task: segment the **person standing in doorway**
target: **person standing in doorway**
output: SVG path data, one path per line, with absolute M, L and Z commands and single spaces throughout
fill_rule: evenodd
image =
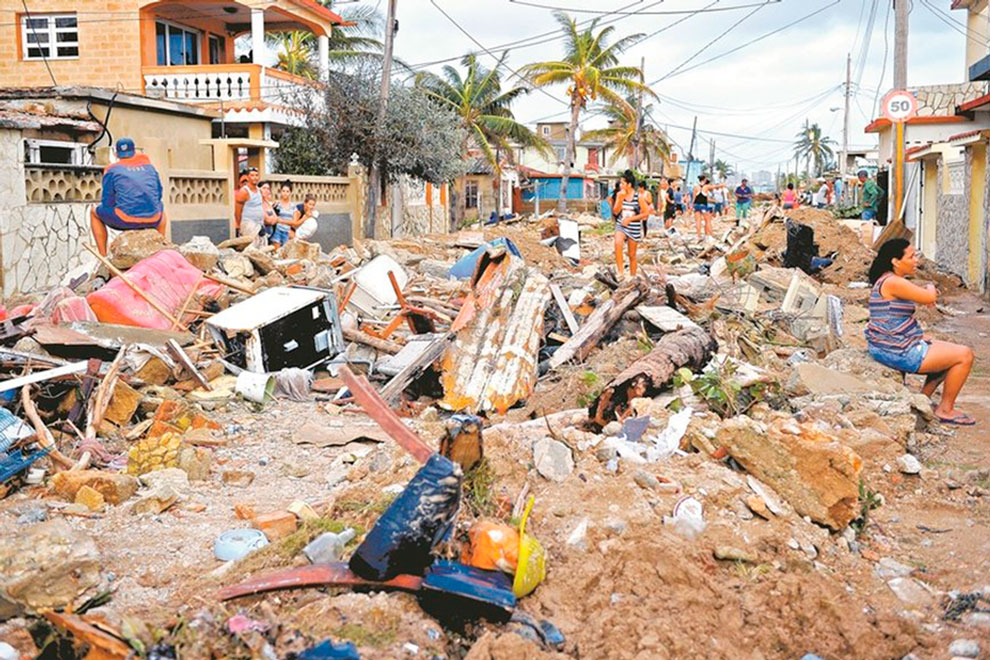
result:
M 875 181 L 871 178 L 866 170 L 860 170 L 858 173 L 858 179 L 863 188 L 861 197 L 862 207 L 862 220 L 868 220 L 873 221 L 877 220 L 882 193 L 880 188 Z
M 162 199 L 163 188 L 159 174 L 146 155 L 137 153 L 134 141 L 127 137 L 117 140 L 115 151 L 118 161 L 105 168 L 102 179 L 101 203 L 90 212 L 91 228 L 98 252 L 103 256 L 107 256 L 108 228 L 120 231 L 155 229 L 165 237 L 167 226 Z
M 631 170 L 626 170 L 620 182 L 620 188 L 613 211 L 620 216 L 616 221 L 614 243 L 616 265 L 618 279 L 624 279 L 623 251 L 624 245 L 628 247 L 630 267 L 630 275 L 635 276 L 638 270 L 637 257 L 638 242 L 642 239 L 642 224 L 649 215 L 649 206 L 645 198 L 637 193 L 636 181 L 635 176 Z
M 235 195 L 235 204 L 234 217 L 236 234 L 240 236 L 248 236 L 252 238 L 256 246 L 261 245 L 265 219 L 262 195 L 259 185 L 260 175 L 257 168 L 252 167 L 247 170 L 247 182 Z

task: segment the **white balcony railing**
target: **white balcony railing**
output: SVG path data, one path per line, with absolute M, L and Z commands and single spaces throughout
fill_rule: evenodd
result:
M 240 65 L 227 71 L 218 66 L 202 67 L 193 66 L 173 67 L 156 67 L 144 72 L 145 93 L 150 96 L 192 102 L 216 102 L 222 100 L 251 100 L 252 77 L 259 73 L 251 70 L 250 66 Z

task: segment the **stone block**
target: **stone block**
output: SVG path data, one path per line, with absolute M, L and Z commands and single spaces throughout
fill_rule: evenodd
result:
M 84 486 L 88 486 L 102 494 L 107 503 L 117 505 L 131 497 L 137 491 L 138 481 L 133 476 L 100 470 L 79 470 L 75 471 L 63 471 L 52 476 L 51 487 L 53 494 L 64 499 L 74 501 L 77 493 Z
M 114 387 L 114 391 L 104 416 L 105 419 L 119 426 L 125 426 L 129 424 L 135 413 L 142 397 L 142 393 L 119 379 Z
M 105 499 L 101 493 L 90 486 L 84 485 L 76 493 L 74 500 L 75 504 L 81 504 L 87 507 L 91 512 L 102 512 L 106 504 Z
M 175 247 L 155 229 L 146 229 L 121 232 L 111 243 L 109 247 L 109 257 L 114 266 L 123 270 L 129 269 L 142 260 L 155 254 L 160 251 Z
M 282 249 L 283 257 L 287 259 L 303 259 L 311 261 L 315 261 L 319 258 L 321 251 L 320 245 L 298 239 L 292 239 Z
M 180 448 L 178 456 L 178 467 L 186 473 L 190 481 L 202 481 L 209 478 L 212 459 L 212 452 L 208 449 L 189 446 L 184 446 Z
M 147 437 L 131 446 L 128 452 L 128 458 L 127 473 L 137 476 L 159 469 L 178 467 L 178 456 L 181 445 L 181 436 L 174 433 L 166 433 L 156 437 Z
M 197 268 L 205 272 L 213 269 L 217 264 L 220 258 L 220 253 L 218 248 L 205 236 L 194 236 L 191 240 L 179 247 L 179 251 L 188 262 Z
M 297 519 L 295 515 L 288 511 L 278 511 L 257 515 L 252 522 L 255 528 L 261 530 L 271 542 L 289 535 L 295 531 L 297 527 Z

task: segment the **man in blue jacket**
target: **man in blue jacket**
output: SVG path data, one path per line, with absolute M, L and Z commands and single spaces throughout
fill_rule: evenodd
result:
M 159 174 L 146 155 L 136 153 L 135 143 L 129 138 L 122 138 L 117 141 L 115 151 L 119 160 L 105 168 L 102 180 L 102 202 L 91 211 L 91 227 L 100 255 L 107 256 L 108 227 L 120 231 L 154 228 L 166 236 L 166 222 L 162 199 L 163 189 Z

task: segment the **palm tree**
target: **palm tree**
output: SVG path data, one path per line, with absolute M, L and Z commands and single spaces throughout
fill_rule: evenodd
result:
M 384 46 L 380 38 L 385 20 L 370 4 L 345 8 L 337 12 L 349 25 L 333 25 L 329 37 L 329 57 L 331 62 L 343 65 L 381 58 Z M 308 31 L 292 31 L 266 34 L 266 43 L 278 53 L 277 67 L 295 75 L 315 79 L 318 72 L 316 60 L 318 46 L 316 36 Z M 334 10 L 334 0 L 320 0 L 320 4 Z
M 807 165 L 813 163 L 816 176 L 820 176 L 834 156 L 834 151 L 832 147 L 836 143 L 833 139 L 823 136 L 821 128 L 817 123 L 811 124 L 806 120 L 803 129 L 796 135 L 795 148 L 795 154 L 799 157 L 804 157 Z
M 442 108 L 457 115 L 465 129 L 466 136 L 461 151 L 467 158 L 471 144 L 478 148 L 492 168 L 496 181 L 500 181 L 502 153 L 512 160 L 513 146 L 534 147 L 544 153 L 551 151 L 549 143 L 522 124 L 516 121 L 511 110 L 512 103 L 530 90 L 521 86 L 503 92 L 501 74 L 508 53 L 504 53 L 493 68 L 489 69 L 478 62 L 476 55 L 470 54 L 464 57 L 461 63 L 466 69 L 463 74 L 453 66 L 444 66 L 441 74 L 422 72 L 416 76 L 415 84 Z M 457 207 L 457 222 L 463 217 L 463 195 Z
M 723 181 L 727 178 L 735 173 L 734 168 L 729 164 L 722 160 L 716 160 L 714 163 L 714 170 L 720 181 Z
M 594 20 L 580 31 L 577 22 L 565 13 L 558 11 L 553 13 L 564 35 L 565 54 L 562 60 L 533 63 L 522 68 L 535 87 L 545 87 L 566 84 L 571 116 L 562 176 L 562 191 L 566 191 L 575 155 L 575 150 L 580 113 L 590 101 L 600 97 L 610 103 L 621 107 L 630 105 L 619 92 L 631 93 L 641 91 L 655 98 L 654 93 L 642 81 L 642 71 L 637 67 L 618 65 L 620 54 L 641 39 L 642 35 L 636 34 L 618 40 L 610 45 L 606 45 L 615 29 L 611 26 L 597 30 L 599 19 Z M 558 211 L 566 211 L 566 192 L 558 201 Z
M 608 120 L 608 127 L 585 132 L 582 137 L 586 140 L 601 141 L 613 151 L 608 166 L 614 166 L 619 159 L 624 156 L 631 162 L 646 163 L 648 171 L 652 171 L 653 160 L 657 159 L 667 163 L 671 152 L 669 140 L 664 132 L 654 125 L 645 123 L 653 107 L 649 104 L 642 109 L 643 126 L 637 137 L 637 115 L 632 98 L 627 98 L 623 105 L 608 103 L 602 108 L 602 112 Z

